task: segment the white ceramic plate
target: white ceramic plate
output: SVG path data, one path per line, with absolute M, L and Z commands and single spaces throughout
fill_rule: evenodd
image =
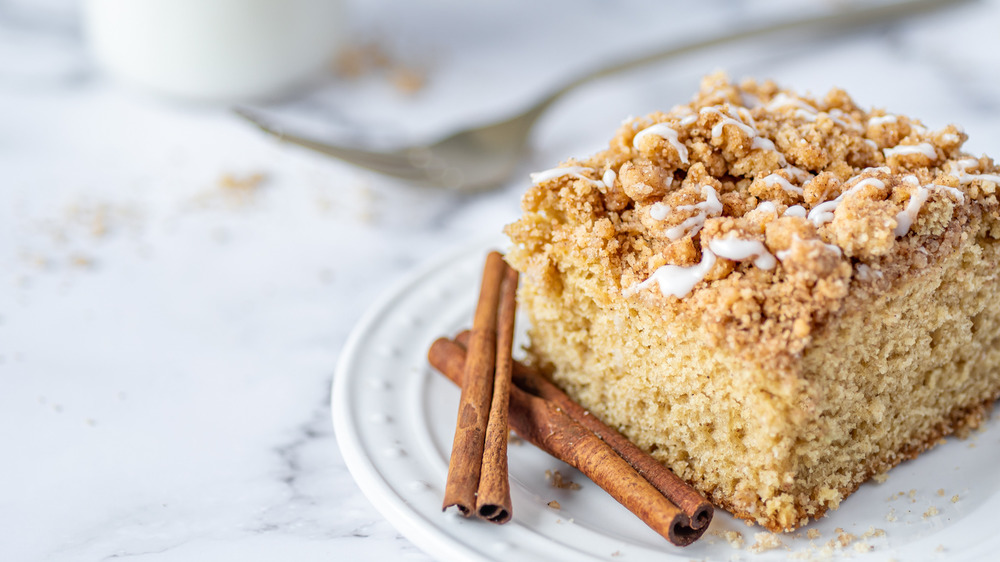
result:
M 750 527 L 719 510 L 706 536 L 685 549 L 670 545 L 578 472 L 526 443 L 509 447 L 514 519 L 502 527 L 440 511 L 457 409 L 458 388 L 428 366 L 425 352 L 436 337 L 453 334 L 470 325 L 486 252 L 503 244 L 495 240 L 459 250 L 416 271 L 381 299 L 362 319 L 345 346 L 333 383 L 332 410 L 336 433 L 346 464 L 365 495 L 400 532 L 425 551 L 441 560 L 740 560 L 770 560 L 826 558 L 984 560 L 1000 552 L 1000 537 L 994 522 L 1000 510 L 1000 423 L 994 420 L 965 440 L 954 439 L 915 460 L 896 467 L 883 484 L 867 483 L 829 516 L 794 533 L 780 536 L 783 546 L 757 555 L 750 549 L 760 528 Z M 555 469 L 582 486 L 578 491 L 552 488 L 544 473 Z M 740 532 L 744 544 L 738 549 L 722 536 L 726 531 Z M 845 547 L 828 545 L 843 532 L 854 536 Z M 562 507 L 557 510 L 547 506 L 553 499 Z M 819 533 L 818 538 L 807 537 L 812 529 Z

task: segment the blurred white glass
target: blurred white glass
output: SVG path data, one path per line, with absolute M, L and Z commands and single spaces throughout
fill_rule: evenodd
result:
M 91 53 L 105 70 L 121 80 L 162 94 L 198 100 L 227 102 L 276 98 L 318 77 L 328 68 L 343 33 L 343 3 L 339 0 L 86 0 L 84 7 L 84 28 Z

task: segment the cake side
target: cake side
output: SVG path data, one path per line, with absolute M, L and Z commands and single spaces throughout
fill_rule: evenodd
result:
M 952 126 L 933 132 L 907 117 L 861 109 L 837 89 L 819 100 L 780 90 L 773 83 L 736 85 L 712 75 L 690 105 L 626 122 L 604 152 L 537 175 L 524 200 L 525 215 L 506 230 L 514 243 L 507 259 L 525 274 L 520 298 L 532 321 L 532 355 L 570 395 L 623 432 L 728 511 L 774 530 L 790 530 L 834 507 L 866 479 L 917 453 L 959 427 L 975 425 L 998 390 L 996 343 L 1000 322 L 984 303 L 996 287 L 998 220 L 996 190 L 1000 177 L 992 161 L 960 152 L 965 135 Z

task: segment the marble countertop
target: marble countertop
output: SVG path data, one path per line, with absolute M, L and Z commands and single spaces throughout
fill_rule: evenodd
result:
M 535 128 L 531 150 L 515 177 L 494 192 L 466 195 L 409 186 L 267 138 L 222 106 L 169 100 L 119 83 L 99 70 L 84 49 L 76 1 L 0 1 L 0 448 L 6 452 L 0 467 L 0 560 L 302 560 L 429 559 L 380 516 L 346 471 L 330 421 L 329 392 L 338 354 L 356 321 L 377 297 L 409 270 L 469 238 L 489 235 L 517 216 L 528 172 L 599 149 L 622 119 L 687 101 L 704 73 L 723 68 L 734 77 L 754 76 L 815 93 L 842 86 L 863 106 L 886 106 L 937 127 L 953 122 L 965 128 L 971 153 L 1000 154 L 1000 1 L 966 2 L 930 16 L 812 37 L 786 36 L 715 49 L 607 79 L 579 90 L 552 108 Z M 347 32 L 355 41 L 378 41 L 390 56 L 423 73 L 427 83 L 415 93 L 403 93 L 382 70 L 353 80 L 335 79 L 272 108 L 330 123 L 336 135 L 426 138 L 467 122 L 503 115 L 585 68 L 682 37 L 779 13 L 774 3 L 708 0 L 686 15 L 652 2 L 463 3 L 427 0 L 413 3 L 356 2 L 349 5 Z M 813 2 L 820 10 L 842 3 Z

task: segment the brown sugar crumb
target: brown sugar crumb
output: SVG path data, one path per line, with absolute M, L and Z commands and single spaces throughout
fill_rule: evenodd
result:
M 334 72 L 341 78 L 355 80 L 370 75 L 382 76 L 400 93 L 407 95 L 416 94 L 426 87 L 428 71 L 420 66 L 404 61 L 402 57 L 392 53 L 381 40 L 366 40 L 349 44 L 340 50 L 334 62 Z
M 828 542 L 827 545 L 834 548 L 844 548 L 850 545 L 857 537 L 855 535 L 846 532 L 839 528 L 836 532 L 838 533 L 837 537 Z
M 222 174 L 217 180 L 216 185 L 222 198 L 230 205 L 237 207 L 241 207 L 250 203 L 259 192 L 261 187 L 267 182 L 267 174 L 259 171 L 240 175 L 232 173 Z M 218 197 L 218 194 L 206 193 L 196 202 L 200 205 L 207 206 L 212 204 L 212 199 Z
M 711 535 L 724 538 L 733 549 L 742 549 L 744 545 L 744 540 L 743 536 L 740 532 L 732 530 L 711 530 Z
M 807 532 L 807 537 L 811 540 L 813 540 L 821 538 L 821 534 L 819 530 L 817 529 L 808 529 Z
M 957 495 L 953 495 L 950 501 L 953 503 L 957 503 L 959 500 L 959 496 Z
M 755 533 L 754 536 L 755 542 L 750 548 L 750 552 L 759 553 L 783 547 L 785 545 L 776 534 L 764 532 L 766 533 Z
M 887 474 L 889 473 L 881 473 L 874 476 L 873 475 L 873 480 L 877 483 L 881 484 L 888 480 L 889 475 Z
M 557 510 L 561 509 L 561 504 L 557 501 L 554 500 L 547 503 L 547 505 L 551 508 Z
M 936 492 L 937 495 L 941 497 L 943 497 L 945 494 L 945 490 L 943 489 L 938 489 Z
M 578 484 L 565 478 L 558 470 L 554 471 L 546 470 L 545 474 L 546 478 L 552 486 L 559 489 L 574 490 L 578 490 L 582 487 Z
M 926 519 L 930 517 L 935 516 L 939 514 L 939 512 L 938 508 L 934 506 L 930 506 L 923 514 L 923 518 Z
M 885 517 L 888 522 L 893 522 L 897 521 L 897 517 L 895 513 L 895 510 L 891 508 L 889 512 L 887 513 Z

